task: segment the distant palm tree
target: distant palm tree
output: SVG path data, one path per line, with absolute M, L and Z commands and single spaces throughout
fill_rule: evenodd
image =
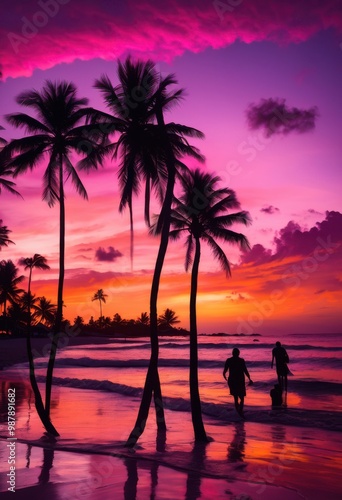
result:
M 50 407 L 53 369 L 57 349 L 63 314 L 63 294 L 65 263 L 65 204 L 64 183 L 70 178 L 77 191 L 83 198 L 87 199 L 86 191 L 71 160 L 70 155 L 72 151 L 83 156 L 88 154 L 90 164 L 96 165 L 102 161 L 102 148 L 99 144 L 103 138 L 103 134 L 94 125 L 86 124 L 86 120 L 92 115 L 92 108 L 86 107 L 88 100 L 84 98 L 78 98 L 76 87 L 71 83 L 65 82 L 55 83 L 47 81 L 41 92 L 34 90 L 21 93 L 16 99 L 18 104 L 35 110 L 36 118 L 24 113 L 15 113 L 6 116 L 7 121 L 12 125 L 18 128 L 23 128 L 32 135 L 13 140 L 4 148 L 4 153 L 10 157 L 7 167 L 13 170 L 14 176 L 21 174 L 41 163 L 47 157 L 48 163 L 44 175 L 44 182 L 43 199 L 47 201 L 50 207 L 59 202 L 60 216 L 59 257 L 59 274 L 57 304 L 57 311 L 46 379 L 46 388 L 45 409 L 48 419 L 50 414 Z
M 149 316 L 147 312 L 142 312 L 140 316 L 139 316 L 136 321 L 138 324 L 147 325 L 145 326 L 149 325 Z
M 158 321 L 159 326 L 163 327 L 167 327 L 169 328 L 178 323 L 180 323 L 179 319 L 175 312 L 171 309 L 167 308 L 162 315 L 159 316 Z
M 94 295 L 92 299 L 92 301 L 98 300 L 99 301 L 100 309 L 100 323 L 103 316 L 102 311 L 102 302 L 105 303 L 106 303 L 106 297 L 109 297 L 103 291 L 103 289 L 99 289 Z
M 38 300 L 35 306 L 35 310 L 34 317 L 35 321 L 42 323 L 47 327 L 51 327 L 55 320 L 57 310 L 57 306 L 51 302 L 52 301 L 47 299 L 43 296 L 38 298 Z
M 23 289 L 19 288 L 20 283 L 25 279 L 23 275 L 18 276 L 18 269 L 12 261 L 13 260 L 2 260 L 0 263 L 0 304 L 2 304 L 4 309 L 4 316 L 6 316 L 7 308 L 7 303 L 14 304 L 20 301 L 20 297 L 24 291 Z
M 34 268 L 36 268 L 42 270 L 48 270 L 51 268 L 50 267 L 47 263 L 47 259 L 43 256 L 39 254 L 34 254 L 33 257 L 21 258 L 19 260 L 19 265 L 24 266 L 24 270 L 25 270 L 29 269 L 28 290 L 28 294 L 32 293 L 31 292 L 31 288 L 32 272 Z
M 203 173 L 196 168 L 195 172 L 184 175 L 183 180 L 183 192 L 172 213 L 172 229 L 169 237 L 176 240 L 183 234 L 187 235 L 185 266 L 187 271 L 192 264 L 190 303 L 190 390 L 192 419 L 196 441 L 206 441 L 207 439 L 202 419 L 198 382 L 197 314 L 196 307 L 197 287 L 201 248 L 201 241 L 205 241 L 211 249 L 213 254 L 227 275 L 231 274 L 229 261 L 223 250 L 215 240 L 219 239 L 226 243 L 237 245 L 243 249 L 249 249 L 249 242 L 243 234 L 235 232 L 230 229 L 233 224 L 240 223 L 247 225 L 251 222 L 248 213 L 244 211 L 230 213 L 232 209 L 241 208 L 234 191 L 226 188 L 217 188 L 220 178 L 209 173 Z
M 122 324 L 123 322 L 124 321 L 119 313 L 115 313 L 113 317 L 113 323 L 116 324 Z
M 28 287 L 26 304 L 27 314 L 27 324 L 26 347 L 30 370 L 29 373 L 31 386 L 35 396 L 35 405 L 38 413 L 44 421 L 50 430 L 54 432 L 50 426 L 50 422 L 45 413 L 42 398 L 36 379 L 35 373 L 34 358 L 32 350 L 31 337 L 31 329 L 32 319 L 37 319 L 39 316 L 39 306 L 36 305 L 37 300 L 31 292 L 32 273 L 34 268 L 45 270 L 51 269 L 47 263 L 47 259 L 39 254 L 34 254 L 33 257 L 21 258 L 18 260 L 19 265 L 24 266 L 24 270 L 29 270 Z M 34 312 L 32 316 L 31 312 L 32 308 Z
M 14 242 L 9 239 L 9 233 L 12 231 L 7 228 L 8 227 L 2 225 L 3 222 L 1 218 L 0 221 L 0 250 L 1 252 L 1 247 L 4 247 L 9 245 L 10 244 L 14 244 Z

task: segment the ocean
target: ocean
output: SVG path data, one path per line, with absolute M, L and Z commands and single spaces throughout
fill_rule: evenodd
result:
M 16 493 L 20 499 L 97 500 L 114 499 L 123 500 L 213 500 L 302 500 L 341 499 L 342 495 L 341 482 L 341 450 L 342 410 L 341 359 L 342 343 L 340 335 L 288 335 L 280 339 L 272 336 L 199 336 L 199 385 L 204 423 L 210 442 L 204 446 L 194 443 L 191 418 L 188 381 L 189 369 L 189 339 L 182 337 L 161 337 L 160 342 L 160 376 L 165 408 L 167 433 L 157 433 L 153 404 L 146 427 L 133 451 L 123 447 L 135 423 L 151 348 L 148 338 L 132 339 L 115 339 L 102 343 L 62 347 L 57 354 L 51 405 L 51 418 L 61 436 L 55 441 L 46 435 L 34 407 L 34 398 L 28 379 L 28 363 L 6 368 L 0 372 L 1 394 L 0 445 L 0 491 L 5 500 L 11 493 L 7 487 L 9 469 L 8 460 L 7 397 L 9 389 L 16 388 L 15 429 Z M 238 416 L 222 373 L 225 361 L 234 347 L 238 347 L 254 382 L 247 390 L 245 401 L 245 421 Z M 272 349 L 279 339 L 289 354 L 291 374 L 288 381 L 287 407 L 272 409 L 269 392 L 277 380 L 275 369 L 271 369 Z M 37 378 L 43 395 L 47 358 L 39 357 L 35 360 Z
M 289 334 L 281 340 L 289 355 L 291 374 L 288 378 L 287 408 L 282 408 L 282 418 L 285 423 L 302 426 L 310 426 L 338 430 L 342 430 L 342 386 L 341 382 L 342 366 L 342 342 L 341 335 L 333 334 L 315 335 L 309 334 Z M 199 335 L 198 340 L 199 364 L 199 385 L 203 414 L 224 421 L 235 415 L 233 400 L 222 374 L 224 363 L 231 353 L 233 347 L 238 347 L 254 382 L 253 386 L 247 386 L 247 395 L 245 399 L 245 413 L 248 420 L 268 423 L 276 410 L 271 411 L 270 390 L 277 381 L 275 368 L 271 369 L 272 350 L 278 338 L 258 336 L 219 336 Z M 63 348 L 58 353 L 54 373 L 56 385 L 116 393 L 139 399 L 143 386 L 150 353 L 150 344 L 147 338 L 115 340 L 105 345 L 87 345 Z M 165 406 L 171 410 L 190 411 L 189 384 L 189 340 L 185 337 L 161 337 L 160 342 L 159 373 Z M 46 360 L 39 357 L 36 362 L 38 380 L 43 381 L 45 372 Z

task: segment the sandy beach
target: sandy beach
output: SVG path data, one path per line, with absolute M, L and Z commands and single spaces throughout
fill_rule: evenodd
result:
M 248 420 L 248 407 L 245 422 L 236 417 L 224 422 L 205 416 L 205 426 L 212 441 L 206 445 L 194 445 L 191 418 L 188 412 L 166 410 L 167 433 L 158 436 L 152 408 L 145 431 L 134 450 L 127 450 L 123 445 L 134 423 L 140 398 L 87 389 L 55 386 L 53 390 L 52 420 L 60 433 L 60 438 L 53 442 L 44 435 L 44 430 L 35 411 L 25 365 L 13 366 L 14 361 L 21 362 L 25 360 L 25 344 L 21 339 L 9 340 L 1 339 L 1 361 L 5 367 L 0 373 L 2 392 L 0 433 L 1 437 L 0 470 L 2 498 L 63 500 L 70 499 L 121 499 L 128 500 L 151 499 L 230 499 L 237 500 L 260 499 L 294 500 L 299 499 L 316 500 L 341 498 L 340 476 L 342 467 L 341 458 L 341 432 L 284 424 L 275 420 L 269 425 Z M 17 391 L 15 461 L 15 498 L 8 489 L 8 447 L 6 393 L 9 387 L 15 387 Z M 35 349 L 43 349 L 45 340 L 35 339 Z M 73 338 L 73 346 L 85 341 Z

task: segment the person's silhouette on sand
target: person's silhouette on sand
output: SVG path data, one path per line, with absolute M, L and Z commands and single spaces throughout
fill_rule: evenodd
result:
M 276 346 L 272 351 L 272 357 L 271 368 L 273 368 L 274 360 L 276 361 L 276 370 L 278 377 L 278 382 L 282 390 L 286 390 L 284 391 L 287 392 L 287 376 L 290 372 L 287 363 L 289 363 L 289 357 L 284 347 L 281 346 L 281 342 L 277 341 Z
M 239 357 L 240 352 L 238 348 L 234 348 L 232 352 L 233 356 L 226 360 L 223 372 L 223 376 L 228 382 L 230 393 L 234 398 L 235 407 L 239 415 L 243 418 L 244 397 L 246 396 L 245 379 L 245 374 L 251 383 L 249 384 L 253 384 L 245 363 L 244 359 Z M 227 380 L 226 374 L 229 369 L 229 375 Z
M 272 407 L 278 407 L 282 405 L 283 401 L 282 394 L 282 390 L 280 385 L 279 384 L 275 384 L 273 389 L 271 389 L 270 394 L 272 401 Z

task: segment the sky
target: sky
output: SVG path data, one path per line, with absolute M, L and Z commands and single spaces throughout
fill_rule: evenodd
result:
M 153 59 L 160 74 L 174 73 L 186 96 L 182 103 L 167 115 L 165 119 L 197 128 L 205 134 L 205 139 L 192 141 L 207 158 L 201 169 L 220 175 L 222 186 L 235 190 L 243 210 L 249 211 L 253 222 L 248 228 L 236 226 L 234 230 L 245 233 L 251 243 L 251 251 L 241 254 L 235 248 L 223 246 L 232 265 L 232 276 L 227 278 L 206 247 L 202 248 L 198 293 L 198 332 L 254 333 L 268 334 L 341 332 L 342 235 L 341 168 L 342 9 L 339 0 L 270 1 L 266 0 L 163 1 L 151 0 L 134 1 L 46 0 L 31 1 L 5 0 L 0 5 L 0 84 L 2 137 L 9 140 L 23 134 L 7 125 L 4 115 L 21 110 L 14 98 L 24 90 L 41 89 L 46 80 L 75 82 L 80 97 L 87 97 L 91 106 L 105 110 L 101 96 L 92 85 L 104 73 L 117 85 L 117 60 L 127 57 Z M 128 212 L 118 213 L 117 165 L 108 159 L 102 169 L 81 176 L 90 200 L 82 200 L 68 183 L 66 189 L 66 271 L 64 293 L 64 315 L 72 322 L 78 314 L 86 320 L 99 317 L 99 304 L 90 300 L 100 287 L 107 295 L 102 314 L 111 317 L 117 312 L 124 318 L 135 318 L 149 309 L 149 292 L 159 240 L 149 235 L 143 220 L 143 203 L 140 196 L 134 200 L 135 236 L 134 269 L 130 264 Z M 35 169 L 16 179 L 16 187 L 24 199 L 13 196 L 3 190 L 0 195 L 0 219 L 12 231 L 10 235 L 15 244 L 1 250 L 0 259 L 17 261 L 38 252 L 47 258 L 51 269 L 43 272 L 34 271 L 32 289 L 35 294 L 57 302 L 59 207 L 49 208 L 42 198 L 44 163 Z M 168 307 L 175 310 L 181 321 L 180 326 L 187 328 L 190 278 L 184 270 L 185 247 L 180 243 L 170 243 L 161 282 L 158 313 Z M 272 129 L 267 128 L 264 109 L 268 102 L 278 111 L 278 117 L 286 111 L 286 120 L 280 118 Z M 155 199 L 151 205 L 155 214 L 160 210 Z

